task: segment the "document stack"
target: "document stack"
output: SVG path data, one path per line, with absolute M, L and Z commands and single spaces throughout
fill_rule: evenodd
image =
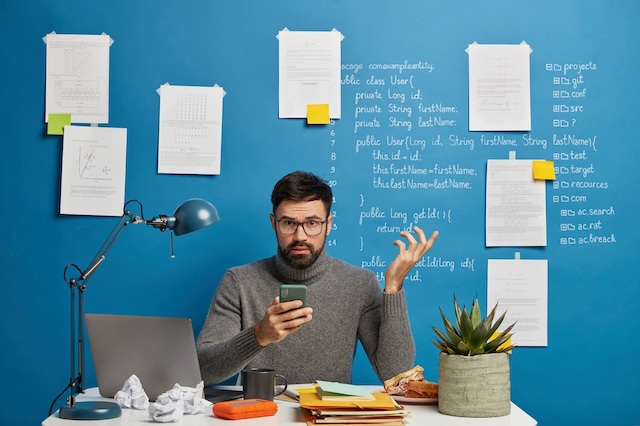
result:
M 398 426 L 405 425 L 405 418 L 410 414 L 397 404 L 387 393 L 371 393 L 365 388 L 354 385 L 333 382 L 317 381 L 318 386 L 308 392 L 300 390 L 300 407 L 309 410 L 308 424 L 354 425 L 359 424 L 379 424 L 389 426 Z

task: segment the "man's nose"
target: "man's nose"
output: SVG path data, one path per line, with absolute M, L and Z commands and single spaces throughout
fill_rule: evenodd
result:
M 295 239 L 298 241 L 303 241 L 307 240 L 307 235 L 304 229 L 303 224 L 299 224 L 294 234 Z

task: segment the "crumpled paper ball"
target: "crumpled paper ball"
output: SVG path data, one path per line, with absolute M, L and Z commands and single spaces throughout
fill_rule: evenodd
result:
M 134 374 L 126 380 L 122 389 L 115 394 L 114 398 L 118 404 L 122 407 L 144 410 L 149 407 L 149 399 L 138 377 Z
M 195 388 L 183 386 L 177 384 L 170 390 L 158 396 L 155 403 L 151 404 L 148 409 L 151 418 L 157 422 L 173 422 L 177 421 L 185 414 L 196 414 L 211 406 L 212 403 L 202 398 L 203 394 L 204 383 L 200 382 Z

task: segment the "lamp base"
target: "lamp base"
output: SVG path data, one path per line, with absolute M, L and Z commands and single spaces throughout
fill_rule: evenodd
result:
M 115 418 L 120 417 L 122 412 L 121 408 L 117 403 L 105 401 L 84 401 L 82 402 L 76 402 L 74 406 L 64 406 L 59 409 L 59 417 L 64 419 L 75 420 L 98 420 Z

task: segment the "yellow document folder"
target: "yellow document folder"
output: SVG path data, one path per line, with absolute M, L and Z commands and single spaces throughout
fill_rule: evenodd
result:
M 374 400 L 350 400 L 346 399 L 337 401 L 338 400 L 323 400 L 315 393 L 300 393 L 300 405 L 302 408 L 313 409 L 340 408 L 364 408 L 369 409 L 392 410 L 397 408 L 393 399 L 387 393 L 373 393 Z

